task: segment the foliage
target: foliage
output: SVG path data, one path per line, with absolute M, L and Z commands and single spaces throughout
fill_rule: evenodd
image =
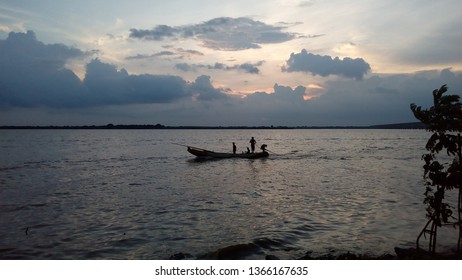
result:
M 410 106 L 414 116 L 426 125 L 427 130 L 433 132 L 426 145 L 427 153 L 421 156 L 425 163 L 424 167 L 424 177 L 426 180 L 426 189 L 424 202 L 427 204 L 427 216 L 432 219 L 440 227 L 443 222 L 447 224 L 453 213 L 452 208 L 449 204 L 444 202 L 445 191 L 456 188 L 460 189 L 462 182 L 461 147 L 462 143 L 460 133 L 462 130 L 462 106 L 459 95 L 444 95 L 447 91 L 447 86 L 443 85 L 442 87 L 433 91 L 433 97 L 434 103 L 432 107 L 428 109 L 423 109 L 419 106 L 412 104 Z M 447 156 L 447 162 L 440 163 L 436 156 L 441 150 L 446 150 Z M 457 135 L 451 134 L 458 131 Z

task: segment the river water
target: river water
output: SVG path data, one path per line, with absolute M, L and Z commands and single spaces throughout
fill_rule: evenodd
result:
M 393 252 L 394 247 L 415 247 L 415 239 L 426 222 L 421 158 L 429 133 L 422 130 L 293 130 L 1 130 L 0 138 L 0 259 L 167 259 L 180 252 L 189 258 L 207 258 L 223 248 L 234 248 L 229 258 L 262 259 L 268 254 L 283 259 L 296 259 L 311 251 L 313 255 L 345 253 L 380 255 Z M 245 150 L 252 135 L 257 141 L 257 145 L 267 144 L 271 156 L 264 159 L 241 159 L 197 160 L 183 147 L 172 143 L 191 145 L 217 151 L 230 152 L 234 141 L 241 152 Z M 439 250 L 450 250 L 457 239 L 443 239 L 438 245 Z

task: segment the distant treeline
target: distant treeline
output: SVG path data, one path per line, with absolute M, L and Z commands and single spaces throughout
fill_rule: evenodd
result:
M 383 125 L 361 126 L 167 126 L 159 124 L 153 125 L 115 125 L 111 124 L 96 126 L 97 125 L 86 126 L 88 125 L 80 126 L 0 126 L 0 129 L 425 129 L 425 125 L 419 122 L 414 122 L 412 123 L 388 124 Z

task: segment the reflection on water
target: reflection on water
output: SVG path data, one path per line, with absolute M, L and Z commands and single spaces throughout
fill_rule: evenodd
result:
M 0 258 L 61 259 L 165 259 L 176 254 L 192 258 L 225 256 L 231 258 L 259 259 L 271 254 L 281 258 L 298 258 L 311 250 L 314 255 L 335 252 L 369 253 L 376 255 L 392 253 L 395 246 L 412 246 L 426 218 L 423 201 L 422 164 L 420 160 L 428 134 L 424 131 L 398 130 L 203 130 L 42 130 L 7 130 L 0 135 L 1 160 L 0 165 Z M 245 151 L 251 135 L 257 139 L 257 146 L 265 143 L 272 152 L 269 158 L 253 160 L 241 159 L 196 160 L 183 148 L 171 143 L 182 143 L 228 153 L 235 141 L 239 151 Z M 443 251 L 453 245 L 441 243 L 440 247 Z

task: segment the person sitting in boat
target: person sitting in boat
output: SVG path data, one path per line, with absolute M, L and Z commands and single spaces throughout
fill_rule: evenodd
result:
M 262 151 L 262 152 L 266 152 L 266 149 L 267 145 L 266 144 L 262 144 L 264 145 L 260 145 L 262 146 L 260 147 Z
M 248 146 L 247 149 L 246 153 L 249 154 L 250 154 L 250 150 Z
M 235 142 L 232 143 L 233 147 L 233 154 L 236 154 L 236 150 L 237 150 L 235 143 Z

